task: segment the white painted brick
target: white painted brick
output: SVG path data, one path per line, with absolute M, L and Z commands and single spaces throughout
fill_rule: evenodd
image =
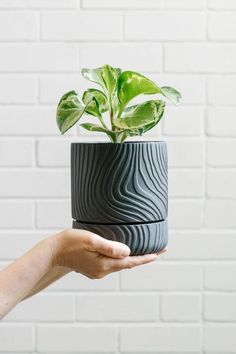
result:
M 203 144 L 201 140 L 191 139 L 192 140 L 183 139 L 175 140 L 167 140 L 168 148 L 168 163 L 170 167 L 201 167 L 203 164 Z
M 209 170 L 207 174 L 207 194 L 209 197 L 213 197 L 218 198 L 216 197 L 229 198 L 236 198 L 236 183 L 235 185 L 236 177 L 236 170 L 224 170 L 216 169 L 218 170 L 213 169 L 215 170 Z
M 169 190 L 169 196 L 172 197 L 201 197 L 203 192 L 203 171 L 198 169 L 190 170 L 182 170 L 173 169 L 169 170 L 168 178 L 169 178 L 168 184 Z
M 226 41 L 235 40 L 236 38 L 236 14 L 233 12 L 213 12 L 209 14 L 208 21 L 208 34 L 210 39 L 215 40 L 221 40 Z
M 236 270 L 236 265 L 234 264 L 221 264 L 217 263 L 213 265 L 207 265 L 205 266 L 204 277 L 204 285 L 207 290 L 216 290 L 231 291 L 235 291 L 236 289 L 236 276 L 235 278 Z
M 52 9 L 59 8 L 57 9 L 75 8 L 77 4 L 77 0 L 1 0 L 0 3 L 0 8 L 4 8 L 23 9 L 21 8 L 30 9 Z
M 236 167 L 236 154 L 233 153 L 236 151 L 236 141 L 234 140 L 215 140 L 209 139 L 207 143 L 207 161 L 210 166 L 215 167 Z
M 233 294 L 209 294 L 204 296 L 204 316 L 205 320 L 212 321 L 224 321 L 228 322 L 232 321 L 236 321 L 236 296 Z
M 0 103 L 9 104 L 35 103 L 36 103 L 37 99 L 37 82 L 36 78 L 28 76 L 22 75 L 0 75 Z
M 90 82 L 83 78 L 82 74 L 68 74 L 66 75 L 59 75 L 41 76 L 39 80 L 39 95 L 41 103 L 53 103 L 57 104 L 64 93 L 72 90 L 76 90 L 82 96 L 84 90 L 91 86 Z
M 92 280 L 80 274 L 74 272 L 67 275 L 58 281 L 52 284 L 48 289 L 50 291 L 58 291 L 62 290 L 71 291 L 107 291 L 113 291 L 118 289 L 118 273 L 113 273 L 100 280 Z
M 166 40 L 164 41 L 173 40 L 200 40 L 205 38 L 205 14 L 202 12 L 185 12 L 171 12 L 143 13 L 129 14 L 125 15 L 124 32 L 125 39 L 130 40 Z M 165 26 L 168 22 L 172 26 Z
M 234 64 L 236 60 L 236 46 L 233 44 L 211 44 L 169 44 L 165 46 L 165 70 L 169 72 L 169 71 L 199 73 L 197 72 L 212 73 L 236 73 L 236 68 Z
M 75 300 L 73 295 L 69 294 L 61 294 L 57 295 L 46 293 L 48 294 L 40 294 L 24 301 L 17 305 L 3 320 L 10 321 L 41 321 L 45 322 L 50 321 L 74 321 L 75 317 Z
M 168 9 L 203 9 L 205 5 L 205 0 L 177 0 L 179 1 L 173 0 L 165 0 L 165 8 Z
M 121 40 L 122 32 L 122 15 L 106 13 L 89 13 L 84 12 L 82 13 L 73 11 L 69 13 L 48 13 L 42 14 L 41 21 L 41 31 L 43 40 L 65 40 L 69 41 L 90 40 Z
M 70 325 L 41 325 L 37 327 L 37 346 L 39 351 L 49 351 L 56 352 L 61 351 L 82 352 L 104 352 L 102 353 L 112 352 L 116 351 L 117 343 L 117 332 L 115 328 L 109 327 L 85 327 L 77 325 Z
M 169 214 L 168 221 L 170 230 L 171 229 L 191 229 L 200 228 L 202 223 L 202 217 L 203 209 L 201 201 L 190 201 L 188 200 L 184 201 L 174 200 L 170 200 L 169 207 Z
M 171 86 L 176 88 L 182 95 L 182 104 L 197 104 L 205 102 L 205 81 L 204 77 L 199 75 L 195 76 L 196 75 L 182 74 L 151 74 L 147 73 L 146 75 L 152 80 L 159 86 Z M 178 106 L 177 111 L 181 108 L 187 109 L 187 107 Z M 169 106 L 165 108 L 169 109 Z
M 0 216 L 1 214 L 0 223 L 0 228 L 10 229 L 14 228 L 29 228 L 33 227 L 33 203 L 28 201 L 20 201 L 0 200 Z
M 236 4 L 234 0 L 223 0 L 225 1 L 219 0 L 208 0 L 208 4 L 211 9 L 236 9 Z
M 195 322 L 200 320 L 201 310 L 201 302 L 200 295 L 190 294 L 186 295 L 184 294 L 180 294 L 176 295 L 173 294 L 169 295 L 161 295 L 161 319 L 165 321 L 175 322 L 175 321 L 179 322 L 183 321 L 184 322 Z
M 207 91 L 208 101 L 210 104 L 223 105 L 231 105 L 235 104 L 235 97 L 234 93 L 236 89 L 236 78 L 234 75 L 224 76 L 220 75 L 222 76 L 217 76 L 209 77 L 207 81 Z M 219 89 L 220 86 L 223 89 Z
M 37 44 L 1 44 L 0 47 L 1 54 L 0 59 L 0 65 L 1 71 L 23 71 L 27 72 L 44 71 L 48 71 L 52 72 L 59 71 L 73 71 L 77 70 L 78 66 L 78 47 L 74 44 L 65 43 L 63 44 L 48 43 L 42 44 Z
M 201 108 L 187 107 L 173 107 L 167 106 L 166 108 L 165 115 L 162 121 L 163 125 L 163 131 L 164 135 L 171 136 L 199 136 L 201 132 L 201 123 L 203 119 L 203 111 Z
M 133 352 L 137 353 L 138 352 L 168 352 L 182 353 L 199 352 L 200 348 L 200 328 L 197 326 L 183 326 L 179 327 L 175 326 L 162 327 L 158 325 L 154 326 L 148 326 L 142 327 L 121 327 L 121 351 Z
M 33 154 L 34 150 L 34 144 L 32 140 L 12 139 L 2 139 L 0 142 L 0 166 L 23 166 L 21 167 L 27 166 L 31 166 L 33 162 L 34 156 Z
M 235 137 L 236 135 L 236 127 L 235 122 L 236 108 L 230 107 L 218 107 L 216 108 L 211 108 L 208 110 L 207 119 L 207 133 L 211 136 L 228 136 Z
M 163 257 L 168 260 L 176 259 L 181 260 L 216 260 L 214 261 L 223 260 L 234 260 L 236 251 L 236 241 L 235 234 L 231 232 L 223 231 L 218 231 L 210 232 L 205 231 L 193 232 L 190 233 L 181 231 L 177 232 L 173 231 L 174 232 L 169 232 L 168 251 Z M 214 244 L 214 247 L 211 246 Z M 227 244 L 227 247 L 224 246 Z
M 205 220 L 206 226 L 210 228 L 222 228 L 220 229 L 227 228 L 235 228 L 236 226 L 235 209 L 236 211 L 236 200 L 228 199 L 211 199 L 206 201 Z
M 158 317 L 158 299 L 156 295 L 150 295 L 116 294 L 108 295 L 101 294 L 97 295 L 77 295 L 77 321 L 100 321 L 104 322 L 111 321 L 133 321 L 131 322 L 140 321 L 155 321 Z
M 70 147 L 71 143 L 75 141 L 75 139 L 66 139 L 63 137 L 59 138 L 61 139 L 42 139 L 38 140 L 37 145 L 37 162 L 39 166 L 48 167 L 53 166 L 62 167 L 64 166 L 69 167 L 70 163 Z
M 12 352 L 16 351 L 17 352 L 28 352 L 34 350 L 33 337 L 33 327 L 29 325 L 18 325 L 0 324 L 0 342 L 1 344 L 0 349 L 0 353 Z
M 12 41 L 24 40 L 29 41 L 37 39 L 39 30 L 38 25 L 38 17 L 35 13 L 11 12 L 1 12 L 0 17 L 0 41 Z
M 208 353 L 213 352 L 219 353 L 220 352 L 224 352 L 228 351 L 233 353 L 236 352 L 236 343 L 235 339 L 236 327 L 235 325 L 223 325 L 206 325 L 204 329 L 203 338 L 203 346 L 204 350 Z
M 29 233 L 29 230 L 20 232 L 16 230 L 17 231 L 12 231 L 8 232 L 4 231 L 1 231 L 0 236 L 0 259 L 4 260 L 17 258 L 27 251 L 32 247 L 38 242 L 39 242 L 47 236 L 49 236 L 48 233 L 42 232 L 42 229 L 39 235 L 37 232 L 30 231 Z
M 70 197 L 70 178 L 68 170 L 48 170 L 36 169 L 38 170 L 1 171 L 0 174 L 1 181 L 0 188 L 0 196 L 3 197 Z
M 103 10 L 110 9 L 144 9 L 149 8 L 153 9 L 157 8 L 158 9 L 163 7 L 164 5 L 164 0 L 145 0 L 145 2 L 142 0 L 128 0 L 130 1 L 124 0 L 81 0 L 82 2 L 82 7 L 88 9 L 105 9 Z
M 98 67 L 104 65 L 104 63 L 108 63 L 113 66 L 120 67 L 124 70 L 131 70 L 144 71 L 157 72 L 161 70 L 161 61 L 162 49 L 160 44 L 146 44 L 126 43 L 124 44 L 84 44 L 81 48 L 81 67 Z
M 53 201 L 40 201 L 36 202 L 36 224 L 37 228 L 68 228 L 72 225 L 71 212 L 71 200 L 55 200 Z
M 160 262 L 156 262 L 158 263 L 140 267 L 130 270 L 124 270 L 121 274 L 121 286 L 122 290 L 199 290 L 201 287 L 201 271 L 199 266 L 195 265 L 167 264 L 160 264 Z
M 0 109 L 0 120 L 1 128 L 0 135 L 10 136 L 19 135 L 29 136 L 54 135 L 60 135 L 60 133 L 56 123 L 56 115 L 54 107 L 18 107 L 2 106 Z

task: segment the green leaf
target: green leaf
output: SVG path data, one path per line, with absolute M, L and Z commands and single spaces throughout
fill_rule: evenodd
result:
M 90 68 L 83 68 L 82 71 L 82 75 L 88 80 L 92 82 L 94 82 L 98 84 L 102 87 L 104 87 L 103 78 L 102 80 L 101 73 L 101 69 L 103 68 L 88 69 Z
M 116 128 L 121 129 L 133 130 L 134 129 L 146 129 L 144 128 L 153 123 L 157 124 L 161 118 L 164 112 L 164 108 L 165 104 L 162 100 L 150 100 L 138 105 L 131 106 L 124 111 L 122 117 L 114 119 L 113 122 Z
M 106 97 L 102 91 L 95 89 L 88 89 L 88 90 L 84 92 L 82 99 L 84 103 L 86 106 L 86 113 L 88 113 L 92 115 L 100 118 L 102 113 L 106 112 L 108 110 L 108 106 Z
M 119 69 L 114 68 L 109 65 L 104 65 L 101 70 L 101 76 L 103 80 L 105 87 L 107 91 L 111 98 L 114 93 L 116 89 L 118 76 L 121 70 Z
M 137 96 L 141 94 L 154 94 L 161 93 L 161 89 L 153 82 L 144 76 L 136 72 L 130 71 L 125 71 L 120 74 L 120 75 L 118 79 L 118 96 L 120 103 L 120 116 L 124 108 L 128 103 L 130 101 Z
M 181 102 L 182 97 L 180 93 L 175 89 L 171 87 L 165 86 L 166 87 L 161 87 L 161 93 L 166 97 L 172 102 L 177 105 L 179 105 Z
M 117 84 L 113 81 L 116 81 L 121 71 L 122 70 L 118 68 L 114 68 L 109 65 L 103 65 L 105 66 L 93 69 L 83 68 L 82 71 L 82 75 L 87 79 L 100 85 L 105 91 L 109 91 L 114 88 L 114 84 Z
M 60 100 L 57 108 L 57 112 L 56 116 L 57 122 L 58 127 L 62 134 L 63 134 L 69 129 L 80 119 L 84 112 L 86 107 L 79 95 L 78 95 L 76 91 L 71 91 L 65 94 L 64 94 Z
M 108 135 L 112 142 L 115 142 L 116 140 L 116 133 L 114 131 L 110 130 L 98 125 L 91 123 L 82 123 L 84 124 L 80 124 L 80 126 L 89 131 L 93 131 L 106 133 Z

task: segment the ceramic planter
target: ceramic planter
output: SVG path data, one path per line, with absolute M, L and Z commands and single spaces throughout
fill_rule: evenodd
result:
M 72 209 L 73 227 L 89 230 L 98 234 L 107 239 L 114 240 L 125 243 L 130 247 L 132 255 L 158 252 L 166 246 L 168 235 L 167 223 L 168 205 L 167 152 L 166 142 L 148 141 L 133 141 L 120 144 L 103 142 L 87 143 L 71 143 L 71 187 Z

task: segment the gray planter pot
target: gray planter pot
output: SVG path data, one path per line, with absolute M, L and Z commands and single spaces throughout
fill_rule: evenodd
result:
M 168 208 L 167 147 L 165 142 L 141 141 L 137 142 L 126 142 L 122 144 L 106 143 L 71 143 L 71 190 L 73 227 L 89 230 L 98 234 L 107 239 L 123 242 L 129 246 L 133 255 L 158 252 L 166 246 L 168 237 L 167 220 Z

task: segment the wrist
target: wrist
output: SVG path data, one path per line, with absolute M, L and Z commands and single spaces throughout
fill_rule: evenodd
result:
M 65 249 L 65 240 L 67 232 L 67 230 L 64 230 L 54 235 L 45 240 L 48 244 L 49 248 L 50 246 L 52 264 L 52 268 L 60 266 L 64 267 L 65 265 L 64 252 L 63 252 Z

